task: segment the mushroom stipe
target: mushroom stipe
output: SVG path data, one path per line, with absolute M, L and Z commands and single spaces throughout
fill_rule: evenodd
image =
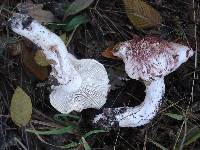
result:
M 15 13 L 9 21 L 10 27 L 14 32 L 29 39 L 39 47 L 40 47 L 50 64 L 52 68 L 50 75 L 50 79 L 54 82 L 51 87 L 50 100 L 51 105 L 61 113 L 69 113 L 72 111 L 76 111 L 80 112 L 84 109 L 90 108 L 94 108 L 99 109 L 106 103 L 107 95 L 110 86 L 108 76 L 106 70 L 102 64 L 93 59 L 83 59 L 79 60 L 75 58 L 72 54 L 68 53 L 67 49 L 60 37 L 50 31 L 28 15 Z
M 134 107 L 128 107 L 127 106 L 125 110 L 124 107 L 116 108 L 104 108 L 103 113 L 96 116 L 93 121 L 96 124 L 100 125 L 105 128 L 116 127 L 116 126 L 123 127 L 135 127 L 147 124 L 156 114 L 159 109 L 159 107 L 162 102 L 165 91 L 164 76 L 176 70 L 180 65 L 188 60 L 193 54 L 193 50 L 186 46 L 176 43 L 166 41 L 157 37 L 147 36 L 148 37 L 141 38 L 139 37 L 132 40 L 120 43 L 114 50 L 113 55 L 119 57 L 124 61 L 125 65 L 125 70 L 129 77 L 133 79 L 139 80 L 139 79 L 143 81 L 146 87 L 146 95 L 143 103 L 138 106 Z
M 10 28 L 16 33 L 27 38 L 41 48 L 44 54 L 50 63 L 52 70 L 50 74 L 50 78 L 55 78 L 56 84 L 51 86 L 52 90 L 50 97 L 50 101 L 53 107 L 62 113 L 69 113 L 74 110 L 79 112 L 84 109 L 91 108 L 100 109 L 105 104 L 110 86 L 107 73 L 103 65 L 93 59 L 85 59 L 77 60 L 72 54 L 68 53 L 67 49 L 59 36 L 51 32 L 28 15 L 15 13 L 11 19 L 9 20 Z M 176 70 L 180 65 L 188 60 L 193 54 L 193 50 L 186 46 L 172 42 L 168 42 L 159 38 L 149 36 L 144 38 L 136 38 L 132 40 L 124 42 L 118 45 L 112 54 L 124 60 L 126 72 L 130 78 L 138 80 L 140 79 L 145 83 L 146 89 L 146 95 L 143 103 L 138 106 L 134 107 L 107 108 L 103 109 L 103 113 L 96 116 L 92 122 L 106 128 L 113 127 L 135 127 L 147 124 L 156 114 L 163 99 L 165 91 L 164 76 Z

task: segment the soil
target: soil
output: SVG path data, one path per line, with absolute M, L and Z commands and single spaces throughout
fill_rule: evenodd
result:
M 101 113 L 103 108 L 110 107 L 135 106 L 139 104 L 143 101 L 145 94 L 145 87 L 142 82 L 130 79 L 125 73 L 123 61 L 105 58 L 101 54 L 105 49 L 120 42 L 132 39 L 137 36 L 156 35 L 169 41 L 175 41 L 190 46 L 196 51 L 197 55 L 191 58 L 177 70 L 169 75 L 165 78 L 166 88 L 166 92 L 164 98 L 164 102 L 155 118 L 148 124 L 144 126 L 135 128 L 113 128 L 104 133 L 98 133 L 87 139 L 87 141 L 91 148 L 95 150 L 109 150 L 113 149 L 118 150 L 148 150 L 161 149 L 162 146 L 168 149 L 188 149 L 195 150 L 200 149 L 200 140 L 198 139 L 188 145 L 184 145 L 194 134 L 200 133 L 200 127 L 199 123 L 200 115 L 200 80 L 198 79 L 200 72 L 199 62 L 200 42 L 199 38 L 200 32 L 200 13 L 199 2 L 195 1 L 194 8 L 191 0 L 147 0 L 146 2 L 155 8 L 161 15 L 163 19 L 163 24 L 158 27 L 144 30 L 138 30 L 132 25 L 127 16 L 124 8 L 122 0 L 112 0 L 114 1 L 101 0 L 95 1 L 89 8 L 79 13 L 88 15 L 90 19 L 88 23 L 78 27 L 73 36 L 68 46 L 68 50 L 78 58 L 92 58 L 97 60 L 106 67 L 112 87 L 108 97 L 107 102 L 101 110 L 88 109 L 80 113 L 72 112 L 73 115 L 81 116 L 78 121 L 58 122 L 52 117 L 59 113 L 50 105 L 49 101 L 50 85 L 45 73 L 41 72 L 42 76 L 37 77 L 32 69 L 30 70 L 24 60 L 25 56 L 35 53 L 38 48 L 25 39 L 19 37 L 8 28 L 7 21 L 20 1 L 18 0 L 2 0 L 0 3 L 0 82 L 0 149 L 19 149 L 56 150 L 60 148 L 47 144 L 47 142 L 56 145 L 63 145 L 73 141 L 78 142 L 81 137 L 89 131 L 100 128 L 92 124 L 92 119 L 96 114 Z M 33 106 L 33 112 L 31 122 L 25 127 L 19 127 L 14 124 L 10 116 L 10 103 L 14 90 L 19 85 L 31 98 Z M 47 129 L 47 127 L 62 127 L 69 123 L 77 124 L 78 128 L 73 134 L 53 135 L 47 135 L 39 137 L 26 131 L 25 129 Z M 50 11 L 56 16 L 57 20 L 61 20 L 64 11 L 63 4 L 72 2 L 72 0 L 32 0 L 34 4 L 39 3 L 44 4 L 44 9 Z M 182 115 L 184 119 L 175 119 L 166 115 L 168 113 Z M 17 43 L 22 43 L 26 47 L 17 51 Z M 84 149 L 82 144 L 73 149 Z M 23 56 L 24 50 L 31 52 Z M 57 30 L 53 30 L 58 34 L 64 31 Z M 196 20 L 194 20 L 194 10 L 196 13 Z M 45 71 L 46 72 L 52 68 L 47 67 Z M 30 0 L 26 0 L 22 2 L 30 2 Z M 70 35 L 71 31 L 66 33 Z

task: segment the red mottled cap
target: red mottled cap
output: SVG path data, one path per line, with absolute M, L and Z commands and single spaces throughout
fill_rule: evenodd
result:
M 125 64 L 125 68 L 127 73 L 130 77 L 134 79 L 138 79 L 140 78 L 145 81 L 154 80 L 157 78 L 163 77 L 173 71 L 177 69 L 183 62 L 187 61 L 187 59 L 193 55 L 193 50 L 190 48 L 186 46 L 176 43 L 166 41 L 157 37 L 147 36 L 149 37 L 141 38 L 136 38 L 132 40 L 124 42 L 118 45 L 115 52 L 114 51 L 114 55 L 119 57 L 122 58 Z

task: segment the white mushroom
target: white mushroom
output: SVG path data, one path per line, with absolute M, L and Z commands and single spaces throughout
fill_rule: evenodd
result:
M 146 95 L 143 103 L 138 106 L 134 107 L 107 108 L 104 109 L 102 114 L 96 116 L 93 122 L 101 125 L 105 127 L 113 127 L 117 126 L 124 127 L 135 127 L 140 126 L 146 124 L 155 116 L 164 95 L 165 90 L 164 77 L 175 70 L 190 57 L 193 55 L 193 50 L 186 46 L 172 42 L 168 42 L 159 38 L 150 36 L 143 38 L 137 38 L 120 44 L 116 47 L 116 51 L 112 55 L 122 58 L 125 64 L 125 68 L 126 72 L 130 78 L 138 80 L 141 79 L 145 83 L 146 89 Z
M 94 108 L 99 109 L 105 104 L 108 91 L 109 87 L 109 82 L 107 73 L 103 65 L 95 60 L 91 59 L 85 59 L 79 60 L 69 53 L 60 37 L 50 31 L 28 15 L 15 13 L 9 21 L 10 26 L 12 30 L 16 33 L 25 37 L 30 40 L 34 43 L 41 48 L 47 59 L 50 63 L 52 68 L 51 74 L 57 81 L 59 85 L 52 85 L 52 91 L 50 95 L 50 101 L 53 107 L 62 113 L 69 113 L 74 110 L 79 112 L 85 109 L 90 108 Z

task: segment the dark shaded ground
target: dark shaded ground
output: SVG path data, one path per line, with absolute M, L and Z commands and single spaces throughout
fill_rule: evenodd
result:
M 120 81 L 117 77 L 127 77 L 123 70 L 123 63 L 118 60 L 112 60 L 104 58 L 100 55 L 102 51 L 111 45 L 121 41 L 131 39 L 136 35 L 143 36 L 149 34 L 156 34 L 163 38 L 173 41 L 176 40 L 187 45 L 188 43 L 194 50 L 200 39 L 195 39 L 195 24 L 193 18 L 193 11 L 192 0 L 175 0 L 161 0 L 157 1 L 151 0 L 147 1 L 159 11 L 163 18 L 163 23 L 160 28 L 142 31 L 139 31 L 132 26 L 127 17 L 122 4 L 120 0 L 111 1 L 101 0 L 82 13 L 87 13 L 90 17 L 90 23 L 80 26 L 75 33 L 69 46 L 69 50 L 79 58 L 93 58 L 104 64 L 108 72 L 113 89 L 109 94 L 105 107 L 130 106 L 134 106 L 140 104 L 144 97 L 144 85 L 136 80 Z M 107 150 L 114 149 L 118 150 L 147 149 L 160 149 L 154 144 L 156 142 L 169 149 L 179 148 L 182 149 L 184 142 L 190 136 L 189 131 L 200 131 L 199 127 L 200 111 L 200 81 L 198 78 L 200 67 L 195 68 L 195 59 L 199 65 L 199 58 L 192 57 L 188 62 L 180 67 L 177 71 L 167 76 L 165 80 L 166 86 L 165 102 L 154 120 L 146 126 L 137 128 L 127 128 L 115 129 L 105 133 L 98 134 L 89 139 L 88 142 L 92 149 L 102 149 Z M 6 25 L 7 17 L 9 17 L 11 12 L 18 2 L 15 0 L 8 1 L 0 2 L 2 4 L 0 19 L 0 38 L 2 53 L 0 53 L 0 134 L 0 149 L 23 149 L 23 144 L 28 149 L 36 149 L 40 150 L 45 149 L 60 149 L 45 144 L 39 139 L 35 135 L 27 133 L 23 128 L 17 128 L 12 121 L 9 115 L 9 110 L 10 102 L 14 90 L 18 85 L 22 87 L 32 99 L 33 107 L 34 108 L 31 123 L 26 127 L 40 127 L 39 123 L 35 122 L 39 120 L 57 127 L 63 125 L 57 123 L 52 119 L 54 114 L 58 113 L 51 106 L 48 99 L 49 89 L 49 85 L 44 81 L 40 81 L 33 76 L 22 63 L 21 56 L 11 56 L 8 47 L 17 41 L 16 38 L 14 41 L 10 40 L 2 41 L 9 37 L 13 37 L 14 33 L 8 30 Z M 92 110 L 86 110 L 79 114 L 82 118 L 79 123 L 80 130 L 77 135 L 51 136 L 43 136 L 44 139 L 50 143 L 60 145 L 67 142 L 67 139 L 75 140 L 86 132 L 94 129 L 90 122 L 93 115 L 99 111 Z M 61 0 L 49 1 L 41 1 L 45 4 L 45 8 L 51 10 L 56 14 L 61 13 L 53 10 Z M 167 116 L 164 114 L 169 112 L 184 115 L 188 118 L 180 121 Z M 196 34 L 200 36 L 199 15 L 198 2 L 195 3 L 197 29 Z M 200 149 L 200 142 L 198 140 L 188 146 L 183 149 Z M 22 146 L 14 140 L 14 136 L 21 142 Z M 197 75 L 194 79 L 194 71 Z M 83 149 L 82 146 L 76 149 Z M 46 2 L 52 2 L 47 4 Z

